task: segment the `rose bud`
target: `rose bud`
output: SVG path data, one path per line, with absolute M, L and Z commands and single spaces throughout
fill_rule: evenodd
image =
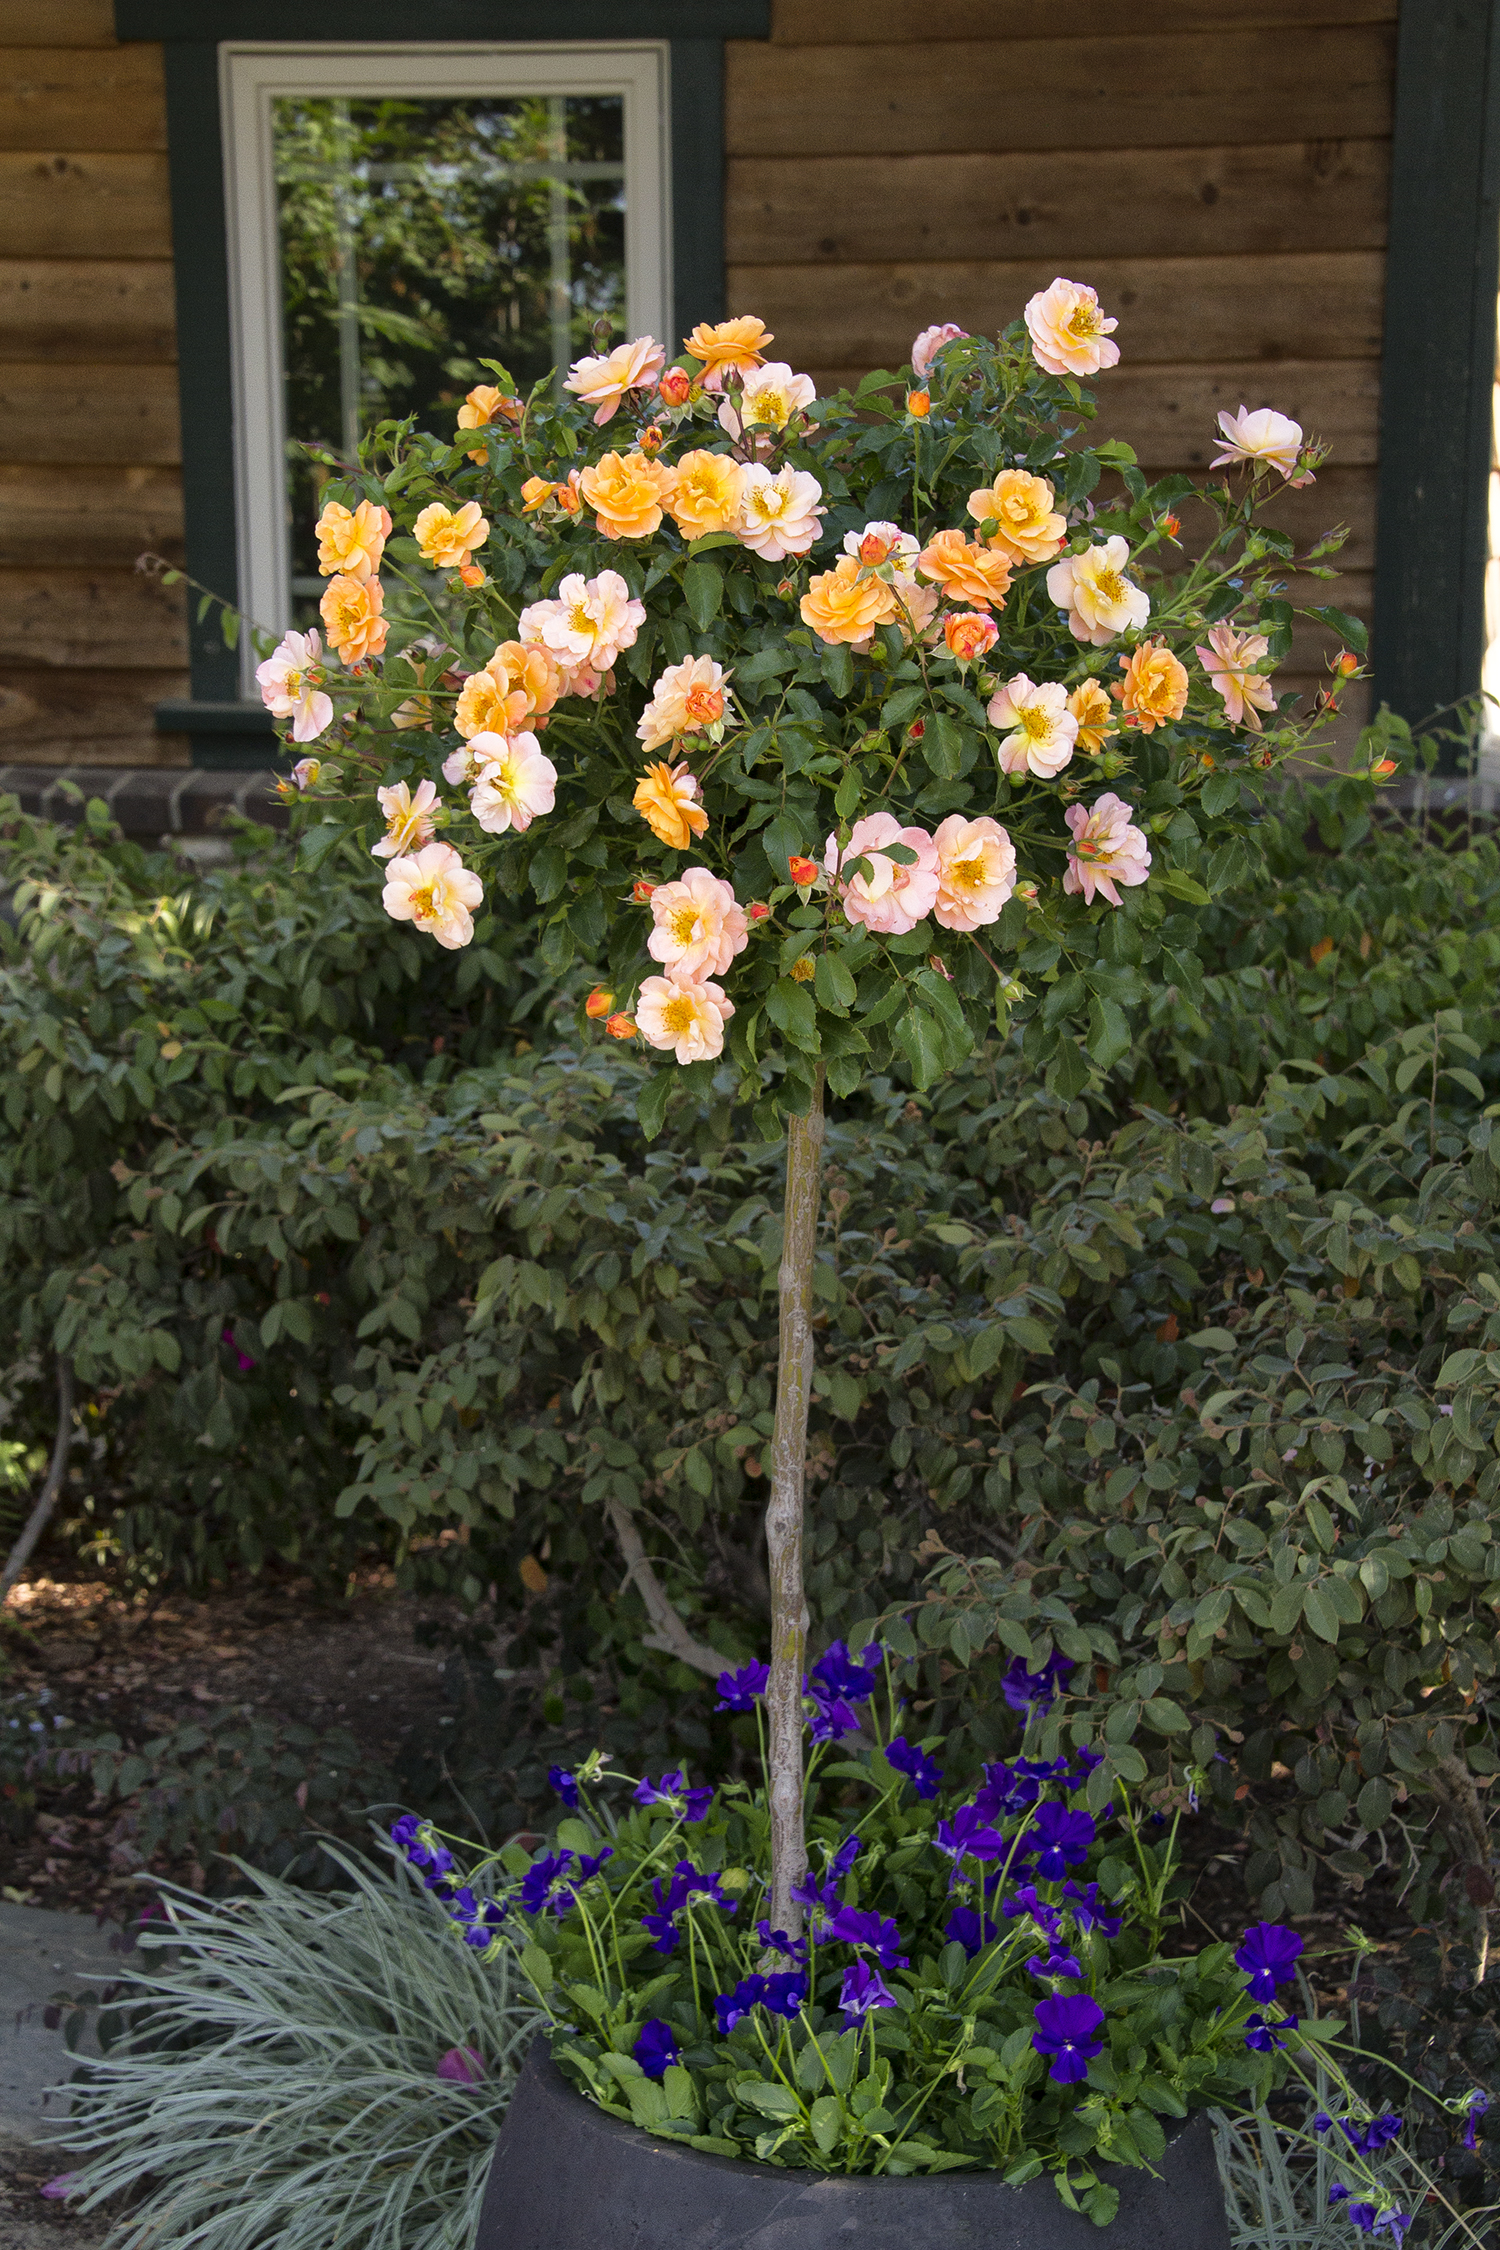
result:
M 628 1014 L 621 1012 L 611 1016 L 605 1026 L 607 1033 L 614 1038 L 622 1040 L 633 1038 L 637 1035 L 637 1024 Z
M 1359 670 L 1359 659 L 1353 651 L 1344 648 L 1333 661 L 1332 669 L 1345 677 L 1352 677 Z
M 640 450 L 649 457 L 659 452 L 663 439 L 663 432 L 659 426 L 652 424 L 642 428 L 639 433 L 638 442 Z
M 877 567 L 887 561 L 892 551 L 892 542 L 876 533 L 867 533 L 858 544 L 858 560 L 867 567 Z
M 603 988 L 595 988 L 585 1000 L 585 1014 L 592 1019 L 607 1017 L 613 1010 L 615 997 L 612 992 Z
M 925 721 L 919 718 L 913 721 L 908 731 L 909 740 L 921 740 L 925 734 Z
M 752 902 L 746 910 L 748 920 L 753 922 L 768 918 L 771 910 L 768 904 L 761 902 Z
M 929 392 L 920 389 L 907 394 L 905 402 L 907 414 L 916 419 L 924 419 L 929 415 L 931 403 Z
M 487 575 L 482 567 L 470 562 L 460 566 L 458 575 L 464 585 L 472 589 L 484 585 L 487 581 Z
M 675 367 L 669 367 L 664 372 L 658 385 L 658 394 L 668 407 L 676 408 L 687 404 L 692 390 L 692 379 L 685 370 Z
M 1160 521 L 1160 527 L 1167 536 L 1174 541 L 1178 538 L 1181 527 L 1179 518 L 1173 513 L 1168 512 Z
M 655 885 L 643 879 L 637 879 L 632 886 L 632 898 L 635 903 L 648 903 L 654 893 Z
M 1015 885 L 1014 895 L 1022 900 L 1027 907 L 1035 907 L 1038 902 L 1038 890 L 1036 884 L 1028 881 L 1022 881 Z
M 788 862 L 789 873 L 794 884 L 800 887 L 806 887 L 815 882 L 818 873 L 817 862 L 804 856 L 791 855 Z
M 1372 765 L 1370 770 L 1372 778 L 1386 778 L 1397 771 L 1397 761 L 1387 758 L 1378 761 Z

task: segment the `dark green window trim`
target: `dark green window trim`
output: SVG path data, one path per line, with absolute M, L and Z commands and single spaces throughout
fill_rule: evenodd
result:
M 1380 425 L 1379 497 L 1372 655 L 1376 700 L 1416 723 L 1478 690 L 1483 656 L 1488 493 L 1500 248 L 1500 0 L 1404 0 L 1400 10 Z
M 227 245 L 217 47 L 224 40 L 412 43 L 414 20 L 430 43 L 670 40 L 673 288 L 678 324 L 722 316 L 725 295 L 723 241 L 723 41 L 768 37 L 770 0 L 542 0 L 424 0 L 420 11 L 408 0 L 115 0 L 117 36 L 164 43 L 179 353 L 187 571 L 234 602 L 238 588 Z M 269 714 L 239 700 L 238 658 L 223 648 L 211 619 L 200 626 L 190 606 L 191 702 L 160 706 L 157 727 L 190 735 L 195 765 L 224 768 L 264 767 L 276 749 Z

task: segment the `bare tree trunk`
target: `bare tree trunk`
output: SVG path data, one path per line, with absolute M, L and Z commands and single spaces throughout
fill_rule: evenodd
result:
M 627 1567 L 625 1585 L 635 1581 L 654 1630 L 642 1635 L 644 1645 L 670 1654 L 695 1669 L 715 1678 L 727 1668 L 729 1660 L 693 1635 L 686 1622 L 675 1609 L 648 1557 L 631 1515 L 621 1502 L 610 1496 L 605 1504 L 616 1532 Z
M 56 1364 L 58 1411 L 56 1436 L 48 1474 L 41 1493 L 0 1574 L 0 1602 L 4 1598 L 26 1564 L 47 1525 L 65 1481 L 69 1451 L 73 1434 L 74 1373 L 71 1361 L 59 1355 Z
M 807 1622 L 802 1559 L 806 1439 L 814 1362 L 813 1283 L 824 1135 L 823 1070 L 820 1064 L 808 1113 L 788 1124 L 783 1247 L 779 1275 L 779 1360 L 771 1488 L 766 1523 L 772 1614 L 770 1673 L 766 1698 L 769 1723 L 768 1771 L 773 1883 L 770 1918 L 772 1927 L 796 1936 L 802 1929 L 802 1909 L 789 1895 L 807 1865 L 803 1817 L 803 1684 Z

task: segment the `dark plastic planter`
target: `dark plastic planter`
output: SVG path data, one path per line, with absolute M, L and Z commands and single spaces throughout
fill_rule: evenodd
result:
M 539 2038 L 528 2055 L 493 2159 L 474 2250 L 1229 2250 L 1229 2233 L 1208 2118 L 1200 2112 L 1170 2140 L 1157 2177 L 1134 2169 L 1106 2168 L 1122 2197 L 1117 2219 L 1105 2230 L 1065 2208 L 1049 2175 L 1016 2190 L 991 2173 L 951 2173 L 928 2178 L 837 2177 L 713 2156 L 641 2131 L 600 2111 L 567 2083 Z

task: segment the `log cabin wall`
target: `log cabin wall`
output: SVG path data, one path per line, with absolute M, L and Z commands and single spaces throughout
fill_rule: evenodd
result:
M 187 741 L 154 732 L 154 705 L 188 690 L 181 594 L 163 590 L 132 567 L 143 549 L 181 556 L 177 381 L 161 49 L 115 42 L 110 0 L 0 0 L 0 764 L 161 766 L 187 763 Z

